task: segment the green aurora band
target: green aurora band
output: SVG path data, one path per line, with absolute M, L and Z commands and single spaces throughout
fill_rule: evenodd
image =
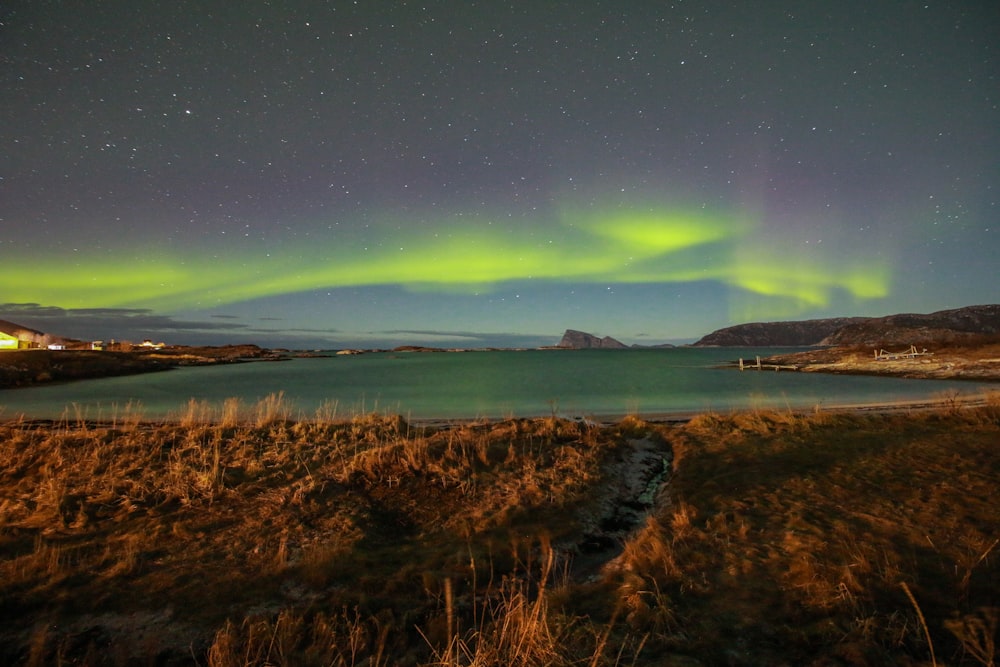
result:
M 295 292 L 348 287 L 399 285 L 415 291 L 482 293 L 513 280 L 596 284 L 717 282 L 772 301 L 776 313 L 826 306 L 838 291 L 857 299 L 876 299 L 888 294 L 890 277 L 884 263 L 869 259 L 847 263 L 802 250 L 755 242 L 754 224 L 732 219 L 645 209 L 640 212 L 616 210 L 606 215 L 565 213 L 559 225 L 537 225 L 528 233 L 502 233 L 491 227 L 475 227 L 457 219 L 437 226 L 430 232 L 381 231 L 381 242 L 316 242 L 292 249 L 281 245 L 262 252 L 239 247 L 173 255 L 149 250 L 117 253 L 113 260 L 77 254 L 40 261 L 3 258 L 6 300 L 86 308 L 202 309 Z

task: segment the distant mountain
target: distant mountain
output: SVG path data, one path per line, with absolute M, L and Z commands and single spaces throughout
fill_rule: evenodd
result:
M 897 314 L 845 326 L 827 337 L 821 344 L 843 346 L 853 345 L 914 344 L 957 341 L 974 336 L 1000 333 L 1000 304 L 977 305 L 925 314 Z
M 976 335 L 1000 333 L 1000 304 L 971 306 L 925 314 L 900 314 L 874 318 L 860 317 L 847 317 L 785 322 L 751 323 L 732 326 L 712 332 L 696 342 L 694 346 L 805 346 L 828 345 L 834 346 L 919 344 L 934 341 L 958 340 Z
M 615 339 L 609 336 L 601 338 L 585 332 L 567 329 L 557 347 L 573 349 L 628 349 L 626 345 Z
M 710 333 L 695 343 L 694 346 L 721 346 L 725 347 L 748 346 L 802 346 L 821 345 L 826 338 L 847 326 L 863 323 L 870 318 L 851 318 L 843 317 L 800 321 L 753 323 L 742 324 L 724 328 Z

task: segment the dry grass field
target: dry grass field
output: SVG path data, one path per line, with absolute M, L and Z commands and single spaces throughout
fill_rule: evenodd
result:
M 791 366 L 806 372 L 891 376 L 921 379 L 954 379 L 993 382 L 1000 381 L 1000 335 L 982 335 L 963 340 L 933 343 L 918 347 L 920 351 L 927 350 L 929 354 L 913 357 L 899 356 L 908 349 L 909 345 L 887 343 L 873 347 L 864 346 L 823 348 L 769 357 L 767 363 Z M 893 358 L 876 359 L 874 353 L 883 349 L 896 354 Z
M 279 395 L 252 406 L 191 404 L 178 423 L 150 423 L 127 410 L 110 422 L 8 420 L 0 424 L 0 663 L 22 665 L 557 665 L 994 665 L 1000 607 L 1000 401 L 994 395 L 985 406 L 883 414 L 755 412 L 699 415 L 685 424 L 649 423 L 630 417 L 612 425 L 544 418 L 418 427 L 393 416 L 365 415 L 335 422 L 325 414 L 295 420 Z

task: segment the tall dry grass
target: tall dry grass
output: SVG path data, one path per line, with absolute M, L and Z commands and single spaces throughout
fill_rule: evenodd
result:
M 334 404 L 303 420 L 278 393 L 255 405 L 190 403 L 173 423 L 148 423 L 130 406 L 99 422 L 71 412 L 53 424 L 14 420 L 0 423 L 0 641 L 0 661 L 41 664 L 126 654 L 124 635 L 145 638 L 134 659 L 153 662 L 191 655 L 214 667 L 255 664 L 622 665 L 703 664 L 917 664 L 935 659 L 950 665 L 994 664 L 1000 589 L 995 491 L 1000 472 L 995 450 L 1000 423 L 996 406 L 887 416 L 773 411 L 700 416 L 680 427 L 652 424 L 633 416 L 610 426 L 551 418 L 424 427 L 392 415 L 358 414 L 333 422 Z M 673 453 L 670 481 L 642 524 L 603 543 L 592 534 L 606 489 L 619 483 L 606 474 L 638 440 L 660 442 Z M 152 607 L 163 625 L 133 626 Z
M 217 631 L 207 652 L 205 664 L 209 667 L 245 667 L 255 665 L 270 665 L 286 667 L 353 667 L 357 665 L 376 667 L 392 664 L 386 654 L 386 643 L 389 629 L 376 618 L 363 618 L 357 608 L 345 609 L 329 614 L 324 612 L 306 613 L 284 610 L 272 619 L 263 617 L 247 618 L 238 626 L 228 621 Z
M 445 583 L 445 631 L 435 640 L 422 633 L 435 657 L 429 664 L 451 667 L 461 665 L 551 665 L 568 664 L 563 649 L 563 633 L 568 629 L 559 627 L 549 609 L 547 588 L 553 569 L 554 553 L 548 549 L 535 591 L 528 580 L 517 577 L 505 578 L 497 588 L 487 590 L 481 608 L 474 612 L 475 625 L 464 632 L 455 621 L 454 600 L 449 579 Z
M 968 664 L 992 660 L 995 631 L 987 611 L 996 607 L 998 572 L 994 551 L 999 527 L 991 505 L 1000 470 L 995 450 L 1000 423 L 993 405 L 979 408 L 885 415 L 819 414 L 802 416 L 770 411 L 696 417 L 673 438 L 674 466 L 670 499 L 628 542 L 612 578 L 621 604 L 646 628 L 654 627 L 647 651 L 671 651 L 680 644 L 720 662 L 746 659 L 726 635 L 736 632 L 760 647 L 783 645 L 770 659 L 814 661 L 813 646 L 824 646 L 827 657 L 853 664 L 895 664 L 901 658 Z M 910 581 L 913 605 L 899 584 Z
M 281 596 L 282 584 L 324 591 L 358 581 L 366 592 L 333 595 L 339 604 L 356 606 L 360 599 L 404 594 L 400 604 L 419 609 L 432 603 L 415 580 L 430 572 L 462 572 L 468 569 L 454 554 L 472 548 L 481 561 L 507 574 L 536 568 L 531 535 L 583 496 L 609 446 L 580 426 L 555 420 L 460 424 L 444 429 L 415 428 L 400 417 L 368 414 L 333 423 L 322 419 L 292 421 L 292 409 L 278 393 L 251 407 L 228 401 L 220 408 L 192 400 L 172 423 L 148 423 L 120 413 L 109 422 L 92 421 L 79 414 L 50 425 L 16 420 L 0 424 L 0 545 L 4 554 L 0 570 L 8 621 L 30 608 L 68 614 L 61 600 L 111 609 L 136 603 L 129 590 L 146 590 L 142 598 L 198 610 L 207 596 L 226 600 Z M 248 617 L 221 633 L 213 660 L 223 660 L 225 644 L 239 635 L 242 648 L 257 656 L 264 620 L 275 638 L 288 636 L 289 628 L 334 622 L 289 607 L 281 621 Z M 398 555 L 397 521 L 404 523 L 403 540 L 418 550 L 408 557 Z

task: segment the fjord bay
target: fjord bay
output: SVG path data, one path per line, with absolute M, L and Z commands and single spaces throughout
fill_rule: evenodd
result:
M 110 419 L 129 410 L 150 419 L 175 419 L 192 400 L 217 406 L 234 397 L 247 407 L 270 395 L 279 393 L 294 418 L 313 418 L 320 410 L 324 415 L 344 418 L 368 412 L 399 414 L 411 419 L 434 420 L 541 416 L 553 414 L 570 417 L 597 418 L 636 414 L 644 417 L 753 408 L 825 408 L 859 404 L 922 400 L 949 395 L 976 393 L 981 389 L 976 383 L 786 372 L 742 372 L 722 366 L 737 359 L 780 352 L 774 348 L 678 348 L 660 349 L 555 351 L 477 351 L 442 353 L 385 352 L 358 355 L 299 358 L 277 363 L 246 363 L 199 368 L 180 368 L 165 372 L 0 391 L 0 416 L 6 417 Z

